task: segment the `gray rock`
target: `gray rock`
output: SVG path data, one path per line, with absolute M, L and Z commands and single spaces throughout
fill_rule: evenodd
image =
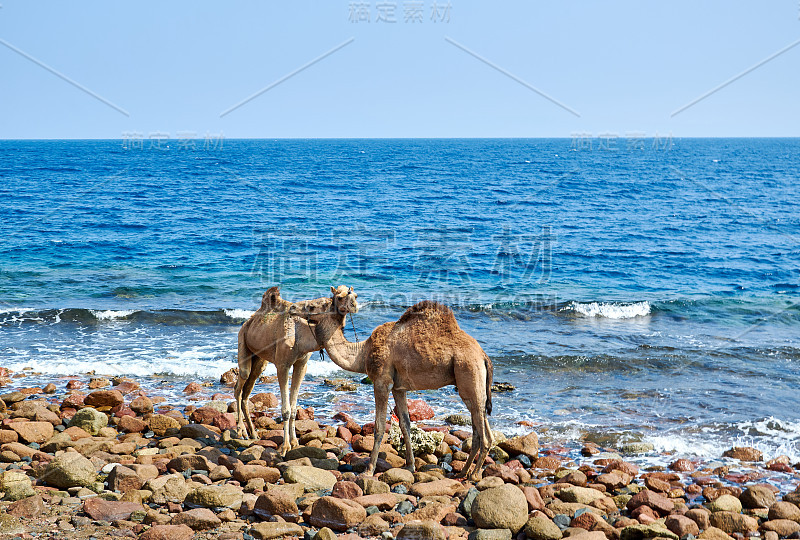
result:
M 67 488 L 92 485 L 96 481 L 97 475 L 93 463 L 82 455 L 76 452 L 67 452 L 53 459 L 47 466 L 44 473 L 40 479 L 51 486 L 62 488 Z
M 97 435 L 102 428 L 108 426 L 108 418 L 106 414 L 98 411 L 90 407 L 86 407 L 81 409 L 74 415 L 69 424 L 70 427 L 76 426 L 81 428 L 91 435 Z

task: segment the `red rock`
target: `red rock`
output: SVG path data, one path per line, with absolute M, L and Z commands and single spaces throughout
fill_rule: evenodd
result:
M 196 423 L 200 424 L 213 425 L 214 420 L 222 414 L 221 412 L 216 409 L 209 407 L 200 407 L 191 412 L 190 416 L 191 420 Z
M 352 439 L 352 433 L 346 427 L 342 426 L 337 426 L 337 436 L 345 441 L 345 442 L 350 443 Z
M 252 410 L 258 411 L 262 411 L 267 409 L 276 408 L 279 406 L 279 399 L 272 393 L 258 393 L 249 398 L 252 405 Z
M 194 530 L 203 530 L 216 528 L 223 522 L 210 510 L 206 508 L 198 508 L 181 512 L 174 516 L 170 522 L 173 525 L 185 525 Z
M 133 416 L 126 416 L 121 417 L 117 425 L 121 431 L 129 433 L 139 433 L 144 431 L 147 427 L 147 423 L 140 419 Z
M 14 442 L 18 442 L 19 437 L 16 431 L 8 429 L 0 429 L 0 444 L 2 444 Z
M 314 420 L 314 411 L 312 407 L 308 407 L 306 408 L 298 408 L 296 415 L 297 420 Z
M 436 415 L 433 410 L 423 399 L 408 399 L 408 408 L 411 421 L 417 421 L 431 419 Z M 395 406 L 394 412 L 395 416 L 397 413 L 397 409 Z
M 679 459 L 669 464 L 669 469 L 680 472 L 687 472 L 694 471 L 696 467 L 694 463 L 687 459 Z
M 225 430 L 235 429 L 237 424 L 236 423 L 236 417 L 234 413 L 224 413 L 219 416 L 215 418 L 212 425 L 217 427 L 224 431 Z
M 45 508 L 44 502 L 40 495 L 37 494 L 32 496 L 19 500 L 9 505 L 6 510 L 8 514 L 18 517 L 22 517 L 30 519 L 40 516 L 44 512 Z
M 467 527 L 468 523 L 467 519 L 462 515 L 458 513 L 454 512 L 450 512 L 444 516 L 444 517 L 441 521 L 442 525 L 446 526 Z
M 629 484 L 632 480 L 632 476 L 629 474 L 619 470 L 613 470 L 610 472 L 599 475 L 596 479 L 596 482 L 605 486 L 606 489 L 613 490 L 621 488 Z
M 257 516 L 264 518 L 271 516 L 278 516 L 287 521 L 294 522 L 299 521 L 299 509 L 294 499 L 289 495 L 283 492 L 277 491 L 271 491 L 260 495 L 256 501 L 253 511 Z
M 539 491 L 535 487 L 529 486 L 522 486 L 522 490 L 528 504 L 529 513 L 536 510 L 543 511 L 545 507 L 544 503 L 541 497 Z
M 708 529 L 710 525 L 710 518 L 711 512 L 704 508 L 694 508 L 696 509 L 691 509 L 686 512 L 685 516 L 693 520 L 698 526 L 702 530 Z
M 361 523 L 366 517 L 366 512 L 363 506 L 354 501 L 327 496 L 317 499 L 313 504 L 312 509 L 308 521 L 316 527 L 328 527 L 336 531 L 344 531 Z
M 555 470 L 561 466 L 561 461 L 558 457 L 552 456 L 546 456 L 536 459 L 531 468 L 540 469 Z
M 645 489 L 633 496 L 627 503 L 627 508 L 632 511 L 642 505 L 645 505 L 663 514 L 667 514 L 673 510 L 674 506 L 673 501 L 662 495 L 650 490 Z
M 78 409 L 82 408 L 84 405 L 85 394 L 80 393 L 76 392 L 66 396 L 61 405 L 61 410 L 69 408 Z
M 183 393 L 188 394 L 193 394 L 202 391 L 202 387 L 199 383 L 195 382 L 191 382 L 183 389 Z
M 117 390 L 96 390 L 85 397 L 84 402 L 85 405 L 97 408 L 106 407 L 112 408 L 122 404 L 124 399 L 121 393 Z
M 268 483 L 276 483 L 281 477 L 280 471 L 276 468 L 259 465 L 247 464 L 249 465 L 237 465 L 233 471 L 233 478 L 244 484 L 250 480 L 256 478 L 262 478 Z
M 194 535 L 194 531 L 186 525 L 180 524 L 182 525 L 155 525 L 140 535 L 139 540 L 191 540 Z
M 114 417 L 121 418 L 125 416 L 130 416 L 134 417 L 138 414 L 125 405 L 123 404 L 112 408 L 111 412 L 112 412 Z
M 628 474 L 635 478 L 639 471 L 638 467 L 634 464 L 620 460 L 611 460 L 604 466 L 603 473 L 608 473 L 614 470 L 619 470 Z
M 346 499 L 354 499 L 363 496 L 363 491 L 355 482 L 349 481 L 337 481 L 332 488 L 331 496 Z
M 483 475 L 484 477 L 491 476 L 495 476 L 501 478 L 506 483 L 511 483 L 515 484 L 519 483 L 519 478 L 513 470 L 502 464 L 495 464 L 487 466 L 484 470 Z
M 52 437 L 54 433 L 53 423 L 47 422 L 14 422 L 8 426 L 17 433 L 20 439 L 28 443 L 43 443 Z
M 124 395 L 128 394 L 139 389 L 140 385 L 134 381 L 127 379 L 117 379 L 113 381 L 114 388 Z
M 748 461 L 755 462 L 763 460 L 763 455 L 761 451 L 751 447 L 733 447 L 723 453 L 723 457 L 727 457 L 740 460 L 741 461 Z
M 658 492 L 662 493 L 666 493 L 670 491 L 671 487 L 670 483 L 659 479 L 652 476 L 646 476 L 645 479 L 645 484 L 648 489 Z
M 111 501 L 92 496 L 84 501 L 83 510 L 93 519 L 99 521 L 110 521 L 128 519 L 133 512 L 138 511 L 143 511 L 144 507 L 139 503 L 124 501 Z
M 238 378 L 238 368 L 233 367 L 221 375 L 220 380 L 220 384 L 227 386 L 233 387 L 236 383 Z
M 146 480 L 141 478 L 134 470 L 122 465 L 118 465 L 108 474 L 107 481 L 110 490 L 125 493 L 129 491 L 141 489 Z
M 56 385 L 52 383 L 48 383 L 43 389 L 43 393 L 48 394 L 54 394 L 57 390 L 57 389 Z
M 650 523 L 658 519 L 659 519 L 658 513 L 653 509 L 646 505 L 641 505 L 632 510 L 630 514 L 632 518 L 636 519 L 642 523 Z
M 73 426 L 64 430 L 63 433 L 69 435 L 72 441 L 75 441 L 84 438 L 92 436 L 83 429 L 77 426 Z
M 153 412 L 154 408 L 152 401 L 146 396 L 137 396 L 130 404 L 130 408 L 134 411 L 139 414 L 145 414 Z
M 72 379 L 68 381 L 66 385 L 66 389 L 69 390 L 78 389 L 83 387 L 83 382 L 77 379 Z

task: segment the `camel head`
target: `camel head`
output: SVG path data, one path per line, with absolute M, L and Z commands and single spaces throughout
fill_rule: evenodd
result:
M 333 309 L 340 314 L 357 313 L 358 311 L 357 294 L 352 290 L 354 288 L 341 285 L 335 288 L 331 286 L 331 292 L 333 296 Z

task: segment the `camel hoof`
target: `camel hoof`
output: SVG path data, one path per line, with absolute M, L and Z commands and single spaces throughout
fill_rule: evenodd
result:
M 298 448 L 300 445 L 299 440 L 297 439 L 295 439 L 291 441 L 291 449 Z
M 289 445 L 283 444 L 278 447 L 277 451 L 280 456 L 284 456 L 291 448 Z

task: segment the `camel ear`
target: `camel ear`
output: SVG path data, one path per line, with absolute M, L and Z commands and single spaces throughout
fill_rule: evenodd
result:
M 337 289 L 332 286 L 330 288 L 332 294 L 336 294 L 337 290 Z

